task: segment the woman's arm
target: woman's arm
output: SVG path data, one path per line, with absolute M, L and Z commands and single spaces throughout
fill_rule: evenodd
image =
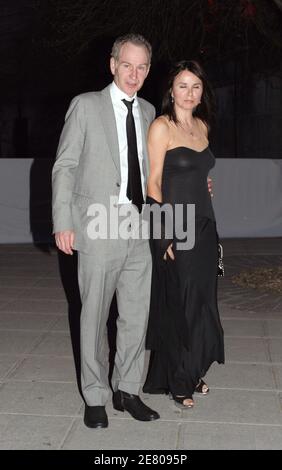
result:
M 148 146 L 150 169 L 147 192 L 148 196 L 157 202 L 162 203 L 162 194 L 161 190 L 162 182 L 162 177 L 165 154 L 169 146 L 169 126 L 165 118 L 161 116 L 154 121 L 149 129 L 148 140 Z M 162 257 L 166 260 L 167 258 L 167 252 L 171 259 L 175 259 L 172 250 L 171 240 L 162 239 L 160 240 L 155 240 L 155 248 L 156 252 L 160 252 Z
M 168 148 L 169 140 L 169 126 L 164 117 L 159 117 L 154 121 L 150 127 L 148 135 L 148 149 L 150 169 L 148 181 L 147 194 L 158 202 L 162 202 L 162 195 L 161 191 L 162 179 L 163 167 L 165 155 Z
M 205 124 L 202 120 L 198 119 L 198 120 L 201 130 L 203 133 L 208 143 L 208 134 L 209 132 L 207 124 Z M 213 197 L 213 185 L 212 180 L 208 175 L 207 182 L 208 186 L 208 190 L 210 194 L 211 197 Z

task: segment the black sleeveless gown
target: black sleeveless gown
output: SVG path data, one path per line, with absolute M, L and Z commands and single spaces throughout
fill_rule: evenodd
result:
M 217 306 L 217 269 L 218 255 L 217 246 L 218 240 L 215 219 L 207 184 L 208 171 L 215 165 L 215 159 L 209 147 L 200 152 L 186 147 L 177 147 L 166 152 L 164 163 L 162 182 L 163 203 L 170 203 L 175 211 L 175 204 L 195 204 L 195 246 L 188 250 L 177 250 L 177 232 L 173 238 L 174 261 L 169 258 L 165 261 L 155 241 L 150 241 L 153 263 L 151 303 L 146 343 L 147 348 L 151 350 L 149 369 L 143 391 L 147 393 L 169 393 L 191 397 L 199 381 L 206 373 L 213 362 L 224 363 L 224 351 L 223 332 Z M 183 213 L 184 229 L 189 229 L 189 220 L 185 219 L 186 209 Z

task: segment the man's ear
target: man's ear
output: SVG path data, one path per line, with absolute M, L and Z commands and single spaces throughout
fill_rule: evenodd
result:
M 116 62 L 114 58 L 112 57 L 111 56 L 110 63 L 110 69 L 113 76 L 115 74 L 116 66 Z
M 146 79 L 148 75 L 151 67 L 151 63 L 150 65 L 149 63 L 146 75 Z

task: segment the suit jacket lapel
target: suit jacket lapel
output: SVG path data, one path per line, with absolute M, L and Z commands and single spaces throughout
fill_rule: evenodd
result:
M 110 94 L 110 85 L 101 91 L 101 105 L 100 114 L 101 118 L 104 128 L 106 137 L 113 160 L 117 169 L 119 176 L 120 174 L 120 162 L 119 147 L 117 130 L 115 116 Z M 148 128 L 150 124 L 146 111 L 140 99 L 138 102 L 140 114 L 140 119 L 142 134 L 142 142 L 144 161 L 144 168 L 143 168 L 145 179 L 146 181 L 149 173 L 149 164 L 147 154 L 147 134 Z
M 101 118 L 105 131 L 106 138 L 108 143 L 111 154 L 119 175 L 120 175 L 120 164 L 119 147 L 115 116 L 110 94 L 110 86 L 108 86 L 101 91 L 101 107 L 100 114 Z

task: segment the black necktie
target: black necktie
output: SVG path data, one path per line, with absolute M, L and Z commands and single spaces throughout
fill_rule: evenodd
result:
M 140 213 L 142 209 L 142 205 L 144 202 L 142 189 L 140 169 L 138 156 L 137 143 L 135 124 L 132 110 L 133 102 L 135 100 L 129 101 L 124 99 L 122 100 L 128 109 L 128 112 L 126 120 L 127 144 L 128 144 L 128 173 L 127 196 L 137 208 Z

